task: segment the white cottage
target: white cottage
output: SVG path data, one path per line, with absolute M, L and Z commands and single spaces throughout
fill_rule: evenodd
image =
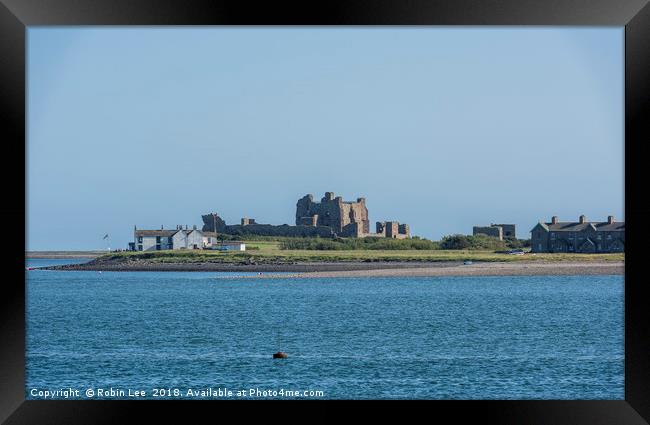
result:
M 178 225 L 176 230 L 171 230 L 162 229 L 158 230 L 134 230 L 134 238 L 133 249 L 138 251 L 161 250 L 198 249 L 208 248 L 213 242 L 211 241 L 216 239 L 216 234 L 212 237 L 204 237 L 203 233 L 195 227 L 192 229 L 183 229 Z
M 201 231 L 196 229 L 191 229 L 193 230 L 186 231 L 186 245 L 187 249 L 201 249 L 204 247 L 203 242 L 203 236 Z
M 218 243 L 217 235 L 216 232 L 202 231 L 202 239 L 203 247 L 206 248 L 210 248 L 214 245 Z
M 173 249 L 173 237 L 179 230 L 136 230 L 134 232 L 134 249 L 138 251 L 161 250 L 166 250 Z

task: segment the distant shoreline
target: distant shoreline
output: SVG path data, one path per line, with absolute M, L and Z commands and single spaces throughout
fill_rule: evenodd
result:
M 52 259 L 83 258 L 96 258 L 102 255 L 106 254 L 106 251 L 26 251 L 25 254 L 25 258 L 32 259 Z
M 45 267 L 50 270 L 85 271 L 140 271 L 159 272 L 164 271 L 187 272 L 255 272 L 259 275 L 237 276 L 243 278 L 285 278 L 289 277 L 302 278 L 369 277 L 457 276 L 573 275 L 599 275 L 624 274 L 624 262 L 525 262 L 476 262 L 466 265 L 461 262 L 346 262 L 337 263 L 329 262 L 280 264 L 258 264 L 196 263 L 147 263 L 141 262 L 130 264 L 126 263 L 114 264 L 77 264 Z M 287 273 L 296 273 L 291 275 L 275 275 L 272 273 Z

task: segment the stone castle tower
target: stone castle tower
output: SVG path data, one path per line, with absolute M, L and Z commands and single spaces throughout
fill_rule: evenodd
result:
M 309 194 L 298 200 L 296 207 L 296 225 L 317 226 L 326 226 L 330 227 L 340 236 L 353 236 L 358 237 L 370 232 L 369 226 L 368 211 L 365 202 L 365 198 L 357 198 L 356 202 L 347 202 L 343 201 L 342 197 L 334 197 L 334 192 L 326 192 L 324 197 L 318 202 L 313 202 L 313 195 Z

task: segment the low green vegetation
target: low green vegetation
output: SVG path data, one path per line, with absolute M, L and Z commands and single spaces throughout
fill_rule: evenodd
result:
M 439 243 L 424 239 L 417 238 L 405 239 L 393 239 L 374 237 L 368 237 L 366 238 L 337 238 L 333 239 L 317 238 L 299 238 L 282 241 L 279 246 L 281 250 L 316 250 L 320 251 L 341 250 L 432 250 L 439 249 Z
M 503 251 L 511 249 L 520 249 L 530 247 L 530 240 L 522 240 L 513 238 L 501 240 L 495 237 L 480 234 L 478 235 L 466 235 L 456 234 L 443 237 L 439 244 L 441 249 L 456 250 L 454 249 L 484 250 Z
M 219 233 L 216 238 L 221 241 L 243 241 L 247 243 L 251 241 L 256 242 L 279 242 L 300 239 L 311 239 L 309 238 L 296 237 L 278 236 L 271 236 L 261 235 L 247 234 L 235 235 L 225 234 Z
M 475 261 L 510 262 L 523 261 L 599 262 L 624 261 L 624 253 L 610 254 L 578 254 L 572 253 L 511 255 L 490 250 L 468 249 L 456 249 L 452 250 L 440 249 L 328 249 L 323 250 L 307 249 L 281 249 L 282 241 L 246 241 L 248 252 L 226 252 L 206 250 L 184 250 L 166 251 L 124 252 L 105 254 L 94 261 L 115 263 L 126 262 L 174 263 L 218 263 L 241 264 L 281 264 L 307 262 L 455 262 L 468 260 Z
M 472 236 L 456 234 L 443 237 L 440 242 L 415 237 L 408 239 L 391 239 L 374 237 L 360 238 L 285 238 L 279 241 L 279 247 L 283 250 L 312 250 L 321 251 L 344 250 L 435 250 L 441 249 L 448 250 L 468 250 L 503 251 L 515 249 L 522 249 L 530 246 L 530 240 L 509 239 L 503 240 L 485 235 Z

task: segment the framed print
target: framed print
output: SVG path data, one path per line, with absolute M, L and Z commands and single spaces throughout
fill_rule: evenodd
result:
M 647 146 L 650 5 L 645 1 L 571 1 L 549 4 L 530 1 L 326 2 L 310 6 L 266 3 L 255 7 L 235 2 L 1 1 L 0 67 L 5 150 L 5 282 L 3 286 L 0 418 L 7 423 L 109 423 L 128 420 L 135 411 L 173 415 L 182 401 L 307 400 L 424 400 L 462 420 L 475 410 L 489 423 L 647 423 L 650 413 L 646 292 L 640 259 L 649 216 L 644 187 Z M 192 403 L 192 409 L 215 410 L 212 403 Z

